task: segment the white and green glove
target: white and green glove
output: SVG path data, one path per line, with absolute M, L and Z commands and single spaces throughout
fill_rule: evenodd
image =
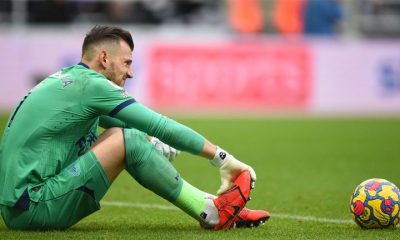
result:
M 218 147 L 214 158 L 209 160 L 211 164 L 219 169 L 221 180 L 221 185 L 217 193 L 218 195 L 224 192 L 229 189 L 232 185 L 234 180 L 244 171 L 249 171 L 251 176 L 252 184 L 251 188 L 254 188 L 256 179 L 256 174 L 252 167 L 239 161 L 232 155 L 231 155 L 226 151 Z
M 161 153 L 171 162 L 179 155 L 181 151 L 178 150 L 162 142 L 162 141 L 155 137 L 151 137 L 150 141 L 159 152 Z

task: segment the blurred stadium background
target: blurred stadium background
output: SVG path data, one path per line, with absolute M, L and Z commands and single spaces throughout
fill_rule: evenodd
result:
M 385 178 L 399 185 L 400 97 L 400 0 L 126 0 L 122 1 L 100 0 L 0 0 L 0 84 L 0 134 L 5 126 L 7 117 L 12 109 L 28 91 L 46 76 L 65 66 L 79 63 L 83 36 L 95 24 L 110 24 L 122 26 L 132 32 L 135 43 L 133 70 L 135 78 L 127 82 L 126 90 L 139 101 L 167 115 L 177 116 L 178 120 L 202 133 L 254 167 L 258 174 L 258 184 L 249 207 L 269 210 L 274 215 L 268 223 L 257 231 L 233 231 L 222 233 L 211 233 L 197 229 L 197 224 L 179 211 L 170 211 L 172 206 L 131 181 L 126 173 L 115 182 L 103 201 L 103 210 L 87 218 L 67 232 L 33 233 L 5 231 L 4 223 L 0 220 L 0 239 L 41 239 L 45 238 L 114 239 L 143 235 L 140 239 L 263 239 L 270 237 L 277 239 L 394 239 L 398 231 L 362 231 L 350 220 L 349 201 L 351 193 L 360 182 L 373 177 Z M 192 156 L 184 153 L 174 163 L 188 181 L 206 191 L 215 192 L 219 182 L 218 174 L 202 161 L 191 161 Z
M 134 79 L 127 84 L 126 89 L 140 101 L 154 108 L 167 112 L 199 113 L 232 114 L 246 111 L 252 114 L 279 114 L 283 113 L 307 115 L 398 115 L 400 111 L 400 0 L 170 0 L 0 0 L 0 50 L 3 57 L 0 61 L 1 74 L 0 111 L 8 113 L 24 94 L 45 76 L 56 71 L 61 67 L 77 63 L 80 58 L 80 48 L 84 34 L 95 24 L 117 24 L 132 31 L 136 46 L 134 53 Z

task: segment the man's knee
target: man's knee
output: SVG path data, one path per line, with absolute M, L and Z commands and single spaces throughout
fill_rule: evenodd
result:
M 126 165 L 129 166 L 134 166 L 139 164 L 144 160 L 145 160 L 152 150 L 153 145 L 149 142 L 147 135 L 147 134 L 135 129 L 123 129 L 125 148 L 125 156 Z

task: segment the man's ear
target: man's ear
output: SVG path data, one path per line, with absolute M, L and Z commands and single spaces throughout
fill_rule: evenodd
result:
M 108 65 L 109 60 L 108 59 L 108 54 L 106 50 L 101 50 L 98 55 L 99 60 L 100 64 L 103 68 L 103 69 L 107 69 L 106 68 Z

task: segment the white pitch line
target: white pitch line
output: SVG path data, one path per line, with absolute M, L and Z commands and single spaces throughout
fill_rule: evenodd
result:
M 141 208 L 162 209 L 160 210 L 179 210 L 177 207 L 164 205 L 159 204 L 155 204 L 137 203 L 128 202 L 110 201 L 101 201 L 101 205 L 110 206 L 126 207 Z
M 278 218 L 290 219 L 294 220 L 293 219 L 301 221 L 310 221 L 326 223 L 347 224 L 353 224 L 354 222 L 353 220 L 337 219 L 324 218 L 320 218 L 312 216 L 290 215 L 292 214 L 281 214 L 277 213 L 279 214 L 271 214 L 271 217 Z
M 351 220 L 340 219 L 320 218 L 312 216 L 306 216 L 296 215 L 277 213 L 275 213 L 270 215 L 273 218 L 278 218 L 295 220 L 304 221 L 309 221 L 326 223 L 345 224 L 352 224 L 355 222 Z M 136 203 L 130 202 L 108 201 L 107 201 L 102 201 L 101 204 L 105 206 L 129 207 L 138 208 L 144 208 L 144 209 L 148 208 L 152 209 L 169 210 L 180 210 L 177 208 L 178 207 L 165 205 L 157 204 Z

